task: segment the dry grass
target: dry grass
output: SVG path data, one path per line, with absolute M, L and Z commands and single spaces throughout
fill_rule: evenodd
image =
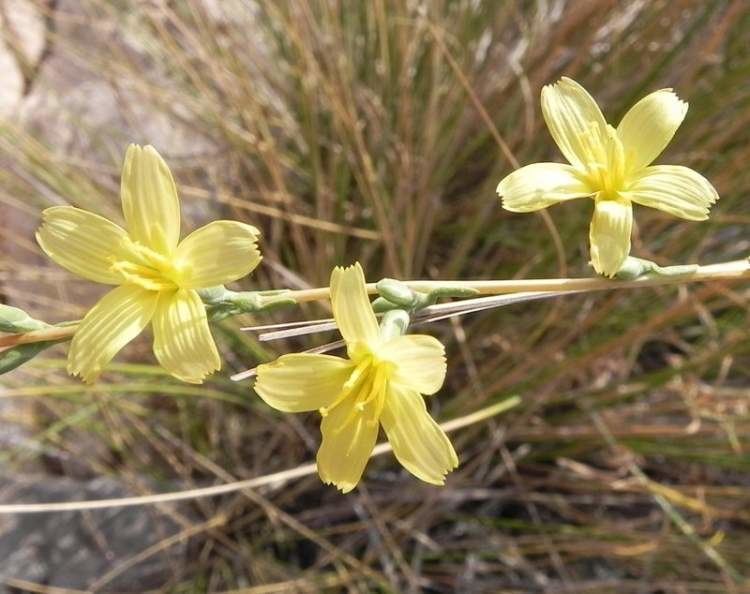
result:
M 80 113 L 70 113 L 66 146 L 57 146 L 36 128 L 5 127 L 0 138 L 0 201 L 2 211 L 30 224 L 4 230 L 0 270 L 5 297 L 52 321 L 77 317 L 93 299 L 88 286 L 42 262 L 29 234 L 40 208 L 62 201 L 117 216 L 118 168 L 126 142 L 151 142 L 161 149 L 174 169 L 191 222 L 214 215 L 249 221 L 263 229 L 264 266 L 244 287 L 303 287 L 325 284 L 332 265 L 360 260 L 371 278 L 516 278 L 586 275 L 588 202 L 565 204 L 538 216 L 502 212 L 493 189 L 515 163 L 560 159 L 539 115 L 540 87 L 566 73 L 590 88 L 613 121 L 647 91 L 672 86 L 690 103 L 689 116 L 662 161 L 692 166 L 711 179 L 723 197 L 708 223 L 685 223 L 639 208 L 634 253 L 661 263 L 715 262 L 747 256 L 750 100 L 747 3 L 741 0 L 652 2 L 340 1 L 220 3 L 226 19 L 207 13 L 198 0 L 159 2 L 83 0 L 74 13 L 59 12 L 48 40 L 61 56 L 111 91 L 121 125 L 103 129 Z M 443 490 L 422 485 L 399 469 L 389 456 L 371 462 L 363 486 L 347 497 L 309 477 L 276 492 L 247 492 L 194 505 L 197 520 L 186 520 L 191 561 L 175 568 L 167 592 L 524 592 L 621 594 L 750 592 L 750 496 L 747 290 L 742 285 L 719 284 L 584 296 L 518 306 L 429 328 L 448 345 L 450 370 L 445 389 L 429 403 L 438 419 L 452 418 L 517 393 L 524 404 L 505 417 L 455 435 L 462 464 Z M 149 481 L 170 481 L 187 487 L 278 471 L 312 459 L 319 439 L 315 417 L 280 416 L 226 376 L 275 354 L 238 329 L 247 319 L 224 323 L 216 331 L 226 363 L 224 373 L 200 389 L 171 382 L 151 364 L 147 339 L 128 349 L 132 362 L 114 365 L 106 383 L 89 389 L 63 375 L 63 351 L 2 378 L 5 394 L 32 401 L 31 415 L 16 421 L 35 433 L 48 472 L 123 478 L 139 493 Z M 180 138 L 165 150 L 143 114 L 159 113 L 163 129 Z M 273 317 L 279 321 L 324 314 L 316 305 Z M 22 470 L 33 461 L 20 447 L 2 456 Z M 273 345 L 280 353 L 312 345 L 308 341 Z M 126 571 L 130 559 L 115 559 L 111 571 Z

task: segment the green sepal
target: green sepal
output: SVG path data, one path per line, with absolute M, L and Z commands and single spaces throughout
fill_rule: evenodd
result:
M 0 352 L 0 375 L 7 373 L 26 363 L 43 351 L 52 346 L 65 340 L 55 340 L 53 341 L 48 341 L 24 344 Z
M 673 277 L 692 274 L 700 267 L 697 265 L 679 265 L 662 267 L 649 260 L 628 256 L 621 267 L 615 275 L 616 280 L 635 280 L 639 278 Z
M 200 289 L 197 291 L 203 302 L 208 305 L 215 303 L 221 302 L 225 295 L 230 292 L 222 285 L 217 286 Z
M 241 314 L 267 312 L 296 304 L 296 300 L 288 296 L 288 290 L 253 291 L 239 292 L 229 290 L 222 286 L 199 290 L 199 294 L 206 305 L 209 321 L 219 321 L 228 317 Z
M 394 309 L 387 312 L 382 318 L 380 324 L 380 336 L 383 340 L 387 340 L 396 336 L 404 335 L 408 328 L 410 321 L 409 313 L 401 309 Z
M 18 334 L 38 330 L 49 327 L 49 324 L 35 319 L 31 317 L 24 311 L 18 308 L 10 306 L 4 304 L 0 304 L 0 332 Z
M 379 297 L 372 302 L 374 312 L 380 313 L 396 309 L 403 309 L 411 313 L 418 311 L 428 306 L 433 305 L 442 298 L 456 297 L 461 298 L 470 297 L 479 293 L 476 289 L 450 286 L 437 287 L 428 291 L 417 291 L 410 288 L 404 283 L 395 279 L 385 278 L 375 284 Z

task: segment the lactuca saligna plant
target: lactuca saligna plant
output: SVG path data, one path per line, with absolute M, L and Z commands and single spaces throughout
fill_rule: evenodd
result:
M 67 270 L 92 281 L 116 286 L 77 323 L 52 326 L 5 305 L 0 311 L 0 358 L 0 373 L 31 359 L 47 345 L 73 337 L 68 356 L 68 372 L 93 382 L 116 353 L 150 324 L 154 333 L 154 352 L 160 364 L 176 379 L 198 383 L 221 366 L 209 321 L 241 313 L 259 313 L 276 306 L 330 298 L 335 326 L 342 335 L 346 358 L 319 353 L 288 354 L 256 368 L 255 392 L 269 405 L 283 412 L 320 411 L 322 440 L 317 459 L 320 478 L 346 492 L 358 485 L 382 425 L 398 460 L 411 474 L 438 486 L 459 462 L 452 444 L 428 412 L 423 396 L 437 393 L 443 384 L 447 370 L 444 346 L 432 336 L 407 334 L 410 323 L 429 309 L 449 305 L 451 316 L 508 303 L 489 297 L 466 298 L 474 294 L 523 293 L 512 300 L 544 298 L 575 292 L 750 277 L 748 260 L 701 266 L 660 267 L 629 255 L 634 203 L 652 207 L 686 219 L 703 220 L 718 196 L 712 185 L 697 172 L 682 166 L 651 165 L 672 138 L 688 108 L 669 88 L 654 92 L 632 106 L 616 129 L 607 123 L 589 93 L 569 78 L 542 90 L 542 110 L 551 133 L 569 164 L 535 163 L 511 172 L 497 187 L 506 209 L 525 213 L 575 198 L 590 197 L 595 201 L 590 233 L 592 266 L 602 277 L 571 279 L 367 282 L 360 264 L 333 270 L 329 287 L 300 290 L 274 289 L 257 292 L 234 292 L 223 286 L 248 274 L 261 262 L 257 228 L 237 221 L 216 221 L 180 239 L 180 209 L 176 186 L 167 165 L 152 147 L 129 147 L 121 175 L 124 228 L 96 214 L 68 206 L 48 208 L 36 237 L 44 252 Z M 463 303 L 433 305 L 437 297 L 463 297 Z M 446 317 L 435 311 L 422 322 Z M 381 295 L 371 304 L 368 294 Z

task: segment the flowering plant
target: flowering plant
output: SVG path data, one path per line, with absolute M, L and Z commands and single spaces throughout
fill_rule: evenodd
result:
M 504 209 L 524 213 L 576 198 L 589 197 L 595 201 L 590 231 L 591 261 L 599 277 L 574 279 L 431 281 L 397 281 L 389 278 L 369 285 L 359 263 L 332 271 L 329 288 L 235 292 L 223 286 L 251 273 L 261 261 L 256 227 L 238 221 L 216 221 L 180 239 L 180 208 L 176 186 L 167 164 L 152 147 L 129 146 L 122 169 L 121 194 L 125 227 L 70 205 L 46 209 L 36 238 L 45 254 L 67 270 L 91 281 L 115 286 L 77 323 L 50 325 L 8 305 L 0 309 L 0 373 L 12 370 L 53 344 L 71 339 L 67 371 L 93 383 L 116 354 L 150 324 L 154 333 L 153 351 L 162 368 L 179 380 L 198 384 L 222 365 L 209 322 L 242 313 L 255 313 L 314 300 L 330 300 L 334 322 L 304 322 L 274 334 L 286 336 L 336 328 L 344 340 L 314 352 L 285 354 L 233 379 L 257 376 L 253 390 L 262 400 L 280 412 L 320 411 L 322 440 L 317 457 L 317 469 L 323 481 L 347 493 L 357 485 L 375 448 L 381 426 L 397 459 L 409 472 L 428 483 L 441 486 L 459 459 L 443 428 L 429 414 L 424 397 L 440 391 L 447 371 L 445 347 L 432 335 L 408 333 L 411 323 L 424 323 L 522 301 L 551 298 L 571 292 L 750 277 L 747 259 L 706 266 L 661 266 L 629 255 L 634 204 L 649 206 L 688 220 L 703 220 L 719 195 L 705 178 L 687 167 L 651 164 L 670 142 L 688 108 L 669 88 L 654 92 L 633 105 L 616 129 L 607 123 L 591 96 L 575 81 L 565 78 L 542 90 L 542 112 L 553 137 L 569 164 L 535 162 L 510 173 L 497 185 Z M 321 352 L 345 346 L 346 357 Z M 446 297 L 462 299 L 456 303 L 436 303 Z M 506 409 L 491 405 L 492 415 Z M 488 417 L 480 413 L 472 423 Z

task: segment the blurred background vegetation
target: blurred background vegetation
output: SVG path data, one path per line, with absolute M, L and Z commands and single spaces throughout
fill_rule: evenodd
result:
M 590 275 L 586 243 L 591 201 L 574 201 L 538 215 L 514 215 L 501 210 L 494 187 L 516 164 L 561 159 L 540 117 L 539 88 L 565 74 L 587 86 L 614 123 L 638 97 L 669 86 L 691 105 L 685 122 L 659 162 L 687 165 L 709 177 L 722 197 L 707 223 L 690 223 L 637 207 L 633 254 L 663 263 L 716 262 L 745 257 L 750 250 L 748 195 L 750 188 L 750 5 L 744 0 L 615 1 L 611 0 L 252 1 L 248 0 L 17 0 L 3 3 L 3 43 L 18 97 L 5 98 L 0 144 L 0 297 L 49 322 L 80 318 L 100 291 L 44 260 L 32 237 L 42 208 L 67 203 L 119 218 L 119 168 L 128 142 L 151 143 L 166 157 L 180 186 L 185 230 L 219 217 L 249 221 L 263 230 L 264 263 L 241 289 L 325 286 L 332 266 L 360 260 L 370 280 L 391 276 L 406 279 L 524 278 Z M 673 593 L 750 592 L 750 337 L 743 284 L 711 284 L 576 296 L 516 306 L 427 327 L 449 348 L 449 375 L 444 389 L 428 403 L 441 422 L 518 393 L 524 402 L 505 416 L 453 434 L 462 463 L 443 489 L 422 484 L 401 470 L 390 455 L 371 461 L 359 490 L 345 497 L 313 476 L 276 488 L 140 511 L 154 527 L 165 517 L 171 523 L 146 544 L 115 547 L 117 510 L 65 516 L 102 564 L 61 579 L 0 568 L 7 592 L 140 591 L 188 592 Z M 247 383 L 232 383 L 227 376 L 283 353 L 316 345 L 330 336 L 262 345 L 240 326 L 326 316 L 325 303 L 260 318 L 232 319 L 214 329 L 226 365 L 202 388 L 177 383 L 155 367 L 147 336 L 126 348 L 103 381 L 90 388 L 64 374 L 65 349 L 60 346 L 0 380 L 2 500 L 22 500 L 17 481 L 61 480 L 85 486 L 84 498 L 105 496 L 90 485 L 116 485 L 116 493 L 137 494 L 199 486 L 278 471 L 312 460 L 319 440 L 317 415 L 283 416 L 263 405 Z M 0 518 L 0 533 L 19 528 L 14 518 Z M 30 526 L 9 550 L 27 547 Z M 137 570 L 158 557 L 163 563 L 150 573 Z

